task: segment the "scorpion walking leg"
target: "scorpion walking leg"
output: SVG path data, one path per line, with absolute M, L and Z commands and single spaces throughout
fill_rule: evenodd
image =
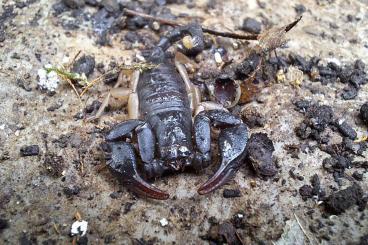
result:
M 135 119 L 139 118 L 139 101 L 138 96 L 136 92 L 137 85 L 139 80 L 139 71 L 134 71 L 131 79 L 132 83 L 131 86 L 132 92 L 129 97 L 128 104 L 128 113 L 129 119 Z
M 106 135 L 106 139 L 109 143 L 112 149 L 111 154 L 111 159 L 108 163 L 115 173 L 119 174 L 124 184 L 135 193 L 156 199 L 168 199 L 168 194 L 156 188 L 149 184 L 142 178 L 137 170 L 137 161 L 132 144 L 120 141 L 125 138 L 130 136 L 133 130 L 137 133 L 139 153 L 144 164 L 144 169 L 150 177 L 153 175 L 158 175 L 162 174 L 164 170 L 163 165 L 160 161 L 155 161 L 154 159 L 155 141 L 153 133 L 149 124 L 141 120 L 128 120 L 117 125 Z
M 116 83 L 112 89 L 110 89 L 110 90 L 104 98 L 102 102 L 100 107 L 96 113 L 96 115 L 87 119 L 88 121 L 100 118 L 103 112 L 108 105 L 110 101 L 111 97 L 113 97 L 124 101 L 128 101 L 128 114 L 130 119 L 137 119 L 139 115 L 138 110 L 138 99 L 137 95 L 135 91 L 136 90 L 137 82 L 139 78 L 139 72 L 137 71 L 133 72 L 132 79 L 132 88 L 123 88 L 119 87 L 123 79 L 123 74 L 122 70 L 119 74 L 118 79 Z
M 199 113 L 196 117 L 194 122 L 195 136 L 195 140 L 197 147 L 204 156 L 210 155 L 210 143 L 211 139 L 210 132 L 210 122 L 214 126 L 221 128 L 221 131 L 219 137 L 219 147 L 221 163 L 219 168 L 213 176 L 198 189 L 198 194 L 206 194 L 213 191 L 221 186 L 232 178 L 240 167 L 245 156 L 246 151 L 245 151 L 248 138 L 248 131 L 246 126 L 241 119 L 225 111 L 219 110 L 214 110 L 210 111 L 204 111 Z
M 220 110 L 227 112 L 229 111 L 222 105 L 218 103 L 211 101 L 203 101 L 205 102 L 200 102 L 196 108 L 194 115 L 198 115 L 199 113 L 203 111 Z
M 183 64 L 182 65 L 179 61 L 175 60 L 175 65 L 185 84 L 189 99 L 190 103 L 190 106 L 192 110 L 198 106 L 201 101 L 201 97 L 200 92 L 197 86 L 193 84 L 190 80 L 188 75 L 186 69 Z

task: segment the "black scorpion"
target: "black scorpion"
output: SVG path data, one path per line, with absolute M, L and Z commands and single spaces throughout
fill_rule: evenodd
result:
M 197 171 L 206 167 L 211 163 L 211 126 L 220 129 L 218 143 L 221 163 L 215 174 L 197 190 L 199 194 L 207 194 L 218 188 L 233 177 L 243 162 L 248 136 L 247 128 L 240 118 L 209 103 L 200 103 L 195 85 L 189 84 L 188 79 L 183 78 L 183 70 L 180 64 L 176 64 L 166 51 L 174 43 L 185 38 L 189 38 L 192 45 L 185 51 L 194 54 L 201 52 L 204 48 L 202 28 L 197 23 L 176 28 L 162 38 L 149 56 L 148 61 L 157 65 L 155 68 L 142 72 L 139 77 L 139 72 L 134 72 L 128 103 L 129 120 L 117 124 L 106 136 L 109 147 L 108 160 L 108 165 L 128 189 L 137 194 L 151 198 L 163 200 L 169 198 L 168 194 L 149 184 L 145 179 L 152 179 L 168 173 L 173 173 L 186 170 L 193 170 Z M 128 140 L 134 131 L 136 135 L 141 165 L 139 165 L 133 144 Z M 198 109 L 193 124 L 192 122 L 192 113 L 193 109 Z M 141 177 L 140 173 L 144 174 L 145 178 Z

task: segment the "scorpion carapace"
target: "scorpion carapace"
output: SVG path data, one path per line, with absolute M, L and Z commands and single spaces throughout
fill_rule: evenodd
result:
M 169 195 L 148 183 L 145 179 L 153 179 L 165 174 L 183 171 L 188 169 L 199 170 L 208 166 L 211 162 L 211 126 L 221 129 L 218 140 L 221 163 L 216 173 L 198 189 L 198 194 L 206 194 L 216 189 L 232 178 L 243 162 L 248 136 L 247 128 L 240 118 L 231 114 L 221 107 L 208 102 L 199 102 L 196 87 L 182 74 L 186 74 L 182 67 L 166 55 L 166 51 L 173 43 L 188 35 L 192 43 L 184 51 L 195 55 L 204 49 L 202 28 L 197 24 L 191 24 L 174 29 L 162 38 L 152 52 L 148 61 L 158 65 L 154 68 L 143 72 L 139 75 L 138 71 L 134 73 L 131 91 L 128 102 L 128 111 L 130 119 L 116 125 L 106 136 L 106 140 L 109 144 L 108 164 L 124 185 L 137 194 L 156 199 L 167 199 Z M 137 137 L 139 160 L 137 157 L 130 138 L 134 130 Z M 192 113 L 195 109 L 197 114 L 192 124 Z M 138 170 L 138 161 L 142 167 Z

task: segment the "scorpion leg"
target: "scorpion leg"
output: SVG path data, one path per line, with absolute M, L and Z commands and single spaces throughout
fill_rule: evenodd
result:
M 219 147 L 221 163 L 219 168 L 213 176 L 198 189 L 198 194 L 206 194 L 213 191 L 221 186 L 231 179 L 232 179 L 239 168 L 245 156 L 248 137 L 248 131 L 246 126 L 241 119 L 225 111 L 219 110 L 214 110 L 210 111 L 205 111 L 201 112 L 196 116 L 194 124 L 195 130 L 195 140 L 199 151 L 203 154 L 210 154 L 210 122 L 213 126 L 221 128 L 221 131 L 219 137 Z
M 205 102 L 200 102 L 196 108 L 194 115 L 198 115 L 200 112 L 204 111 L 219 110 L 227 112 L 229 111 L 222 105 L 218 103 L 211 101 L 203 101 Z
M 130 119 L 136 119 L 139 117 L 138 102 L 138 97 L 136 93 L 136 88 L 139 78 L 139 71 L 134 71 L 132 77 L 132 82 L 131 88 L 123 88 L 119 87 L 119 86 L 123 80 L 123 72 L 122 70 L 119 74 L 118 79 L 116 83 L 112 89 L 107 93 L 102 102 L 100 107 L 96 113 L 96 115 L 86 119 L 89 121 L 100 118 L 105 109 L 109 104 L 111 97 L 112 97 L 123 100 L 128 101 L 128 115 Z
M 145 122 L 141 120 L 133 119 L 132 120 L 128 120 L 120 123 L 114 126 L 106 136 L 105 139 L 108 141 L 115 141 L 120 140 L 129 136 L 130 133 L 137 127 L 144 124 Z
M 175 60 L 175 65 L 185 84 L 189 99 L 190 103 L 190 108 L 194 111 L 193 109 L 197 107 L 201 101 L 201 95 L 198 87 L 191 82 L 187 73 L 185 66 L 179 62 L 180 61 Z
M 108 161 L 108 166 L 112 169 L 113 173 L 119 177 L 121 182 L 129 189 L 135 193 L 139 195 L 144 196 L 151 198 L 162 200 L 168 199 L 169 195 L 166 193 L 151 185 L 141 178 L 137 169 L 137 161 L 133 145 L 129 143 L 118 141 L 120 142 L 111 142 L 109 145 L 111 149 L 111 153 L 110 158 Z
M 139 80 L 139 75 L 140 75 L 139 71 L 134 71 L 131 79 L 132 83 L 131 86 L 132 92 L 129 97 L 128 102 L 128 113 L 129 119 L 138 119 L 139 117 L 139 101 L 138 96 L 136 92 L 137 85 Z

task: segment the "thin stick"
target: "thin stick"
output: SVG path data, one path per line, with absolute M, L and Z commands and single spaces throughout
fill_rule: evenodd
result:
M 59 75 L 63 77 L 61 78 L 69 83 L 69 85 L 70 85 L 77 96 L 80 102 L 81 102 L 81 97 L 76 88 L 70 79 L 65 76 L 61 74 Z
M 297 215 L 294 213 L 294 215 L 298 224 L 300 227 L 302 231 L 310 243 L 313 244 L 311 238 L 310 238 L 301 224 Z
M 79 50 L 73 58 L 71 62 L 70 63 L 66 65 L 67 70 L 68 69 L 73 65 L 75 61 L 81 53 L 81 50 Z
M 241 34 L 230 32 L 222 32 L 203 27 L 202 28 L 203 32 L 218 36 L 226 37 L 235 39 L 250 40 L 257 40 L 258 36 L 257 34 Z M 184 25 L 184 24 L 177 21 L 165 19 L 165 18 L 156 17 L 154 16 L 139 12 L 128 9 L 123 9 L 124 13 L 128 15 L 135 16 L 139 16 L 143 18 L 153 20 L 161 23 L 164 24 L 172 26 L 180 26 Z

